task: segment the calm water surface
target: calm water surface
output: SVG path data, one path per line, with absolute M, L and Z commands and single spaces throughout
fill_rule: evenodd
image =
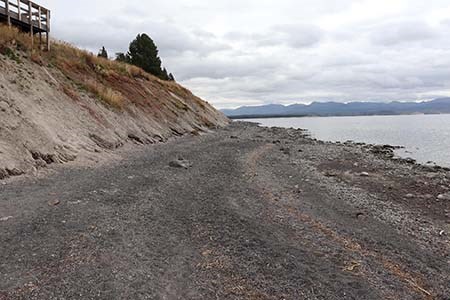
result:
M 343 142 L 349 140 L 368 143 L 379 144 L 387 144 L 406 147 L 397 154 L 403 157 L 412 157 L 422 163 L 426 163 L 430 161 L 437 163 L 438 165 L 450 167 L 450 115 L 413 115 L 411 116 L 370 116 L 348 117 L 316 117 L 294 118 L 253 119 L 245 121 L 257 122 L 265 126 L 290 127 L 308 129 L 311 135 L 318 139 L 328 141 L 339 141 Z

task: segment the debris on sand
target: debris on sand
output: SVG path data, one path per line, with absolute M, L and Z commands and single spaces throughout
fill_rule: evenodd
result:
M 361 267 L 361 263 L 360 262 L 352 261 L 348 266 L 344 267 L 343 271 L 351 272 L 356 271 L 357 268 Z

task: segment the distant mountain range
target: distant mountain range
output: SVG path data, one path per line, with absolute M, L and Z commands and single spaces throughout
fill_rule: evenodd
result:
M 388 103 L 368 102 L 354 102 L 348 103 L 326 102 L 314 102 L 308 105 L 300 104 L 295 104 L 286 106 L 277 104 L 273 104 L 261 106 L 245 106 L 235 109 L 225 109 L 221 111 L 229 117 L 234 119 L 241 118 L 247 118 L 286 117 L 311 116 L 349 116 L 372 115 L 393 115 L 416 114 L 439 114 L 450 113 L 450 98 L 440 98 L 431 101 L 421 102 L 392 102 Z

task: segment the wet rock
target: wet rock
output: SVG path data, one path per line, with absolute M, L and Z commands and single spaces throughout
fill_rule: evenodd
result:
M 179 158 L 179 159 L 172 161 L 169 164 L 170 167 L 177 168 L 182 168 L 187 169 L 191 167 L 192 165 L 193 164 L 189 161 L 182 158 Z

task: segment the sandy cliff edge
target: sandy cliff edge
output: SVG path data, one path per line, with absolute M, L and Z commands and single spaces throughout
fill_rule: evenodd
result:
M 166 141 L 168 138 L 185 134 L 202 132 L 228 124 L 228 119 L 210 105 L 176 83 L 162 81 L 134 67 L 103 60 L 68 45 L 54 45 L 52 52 L 40 56 L 9 47 L 3 47 L 0 56 L 0 179 L 23 174 L 56 163 L 62 163 L 75 160 L 81 155 L 109 152 L 128 143 L 146 144 Z

